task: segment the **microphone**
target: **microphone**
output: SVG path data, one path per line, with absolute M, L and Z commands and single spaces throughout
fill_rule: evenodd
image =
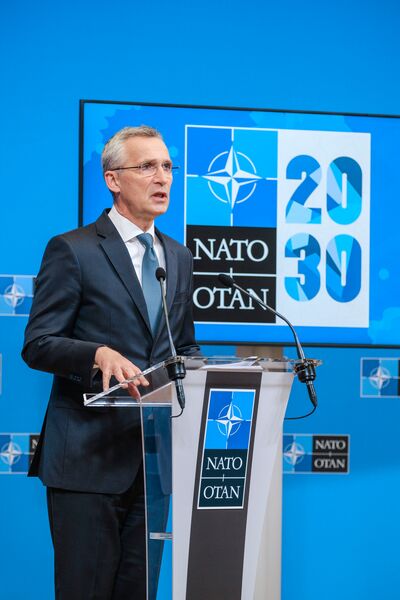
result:
M 164 268 L 158 267 L 156 270 L 155 275 L 160 284 L 163 309 L 165 318 L 171 354 L 171 359 L 164 362 L 170 379 L 175 382 L 176 393 L 178 402 L 182 411 L 185 409 L 185 396 L 182 381 L 186 374 L 185 366 L 182 359 L 178 356 L 174 344 L 171 332 L 166 301 L 166 273 Z
M 315 409 L 318 403 L 315 389 L 313 383 L 316 377 L 314 363 L 306 358 L 302 347 L 296 332 L 293 326 L 287 318 L 271 307 L 260 300 L 255 294 L 248 291 L 237 284 L 233 278 L 225 274 L 219 274 L 218 278 L 223 285 L 229 288 L 235 288 L 254 300 L 265 309 L 273 313 L 287 324 L 290 328 L 293 334 L 299 361 L 294 367 L 295 372 L 302 383 L 306 383 L 309 398 Z

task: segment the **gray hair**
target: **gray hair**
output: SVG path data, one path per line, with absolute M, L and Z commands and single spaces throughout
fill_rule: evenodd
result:
M 109 170 L 112 170 L 120 166 L 123 160 L 124 150 L 124 143 L 129 139 L 135 137 L 153 137 L 163 139 L 159 131 L 149 126 L 143 125 L 136 127 L 126 127 L 120 130 L 112 137 L 106 143 L 102 152 L 101 158 L 103 173 Z

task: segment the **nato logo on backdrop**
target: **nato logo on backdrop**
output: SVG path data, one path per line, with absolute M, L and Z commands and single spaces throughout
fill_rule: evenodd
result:
M 400 397 L 400 360 L 397 358 L 361 358 L 360 393 L 361 397 L 367 398 L 388 397 Z
M 34 453 L 36 448 L 39 436 L 38 434 L 24 433 L 0 433 L 0 475 L 5 474 L 27 474 Z
M 283 437 L 283 471 L 285 474 L 314 473 L 349 473 L 349 435 L 343 435 L 294 434 L 285 434 Z
M 244 297 L 238 292 L 232 293 L 218 282 L 217 275 L 222 272 L 239 278 L 240 285 L 252 288 L 262 301 L 274 307 L 276 303 L 275 280 L 276 276 L 277 168 L 277 132 L 253 129 L 187 126 L 186 186 L 185 190 L 186 210 L 186 242 L 194 257 L 194 315 L 197 322 L 242 322 L 246 323 L 275 322 L 274 314 L 264 312 L 253 300 Z
M 28 317 L 31 309 L 34 292 L 34 287 L 35 277 L 30 275 L 0 275 L 0 316 L 24 317 Z
M 202 509 L 221 508 L 243 508 L 246 479 L 248 456 L 251 434 L 255 395 L 255 389 L 242 390 L 211 389 L 209 394 L 208 411 L 203 449 L 201 475 L 199 490 L 198 508 Z

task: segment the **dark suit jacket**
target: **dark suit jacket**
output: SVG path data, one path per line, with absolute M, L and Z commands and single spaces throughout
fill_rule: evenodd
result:
M 105 211 L 95 223 L 53 238 L 47 246 L 37 280 L 37 284 L 22 355 L 30 367 L 55 374 L 47 412 L 30 474 L 38 475 L 45 485 L 71 490 L 104 493 L 123 493 L 133 481 L 142 460 L 140 422 L 137 408 L 84 408 L 82 393 L 101 391 L 101 374 L 93 375 L 94 356 L 99 345 L 106 345 L 116 350 L 133 362 L 142 370 L 167 358 L 170 354 L 164 316 L 161 320 L 155 337 L 151 333 L 144 296 L 126 247 Z M 190 354 L 196 351 L 192 313 L 192 256 L 187 248 L 156 230 L 165 250 L 167 278 L 167 303 L 172 334 L 178 354 Z

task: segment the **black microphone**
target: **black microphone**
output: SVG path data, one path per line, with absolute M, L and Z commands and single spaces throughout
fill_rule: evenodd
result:
M 225 274 L 219 274 L 218 278 L 224 286 L 230 288 L 232 287 L 237 289 L 257 302 L 261 306 L 274 314 L 285 322 L 290 328 L 293 334 L 299 361 L 294 367 L 295 372 L 302 383 L 306 383 L 310 400 L 314 407 L 317 407 L 318 402 L 316 392 L 313 383 L 316 377 L 314 363 L 306 358 L 302 347 L 296 332 L 294 328 L 287 318 L 271 307 L 260 300 L 255 294 L 248 291 L 237 284 L 233 278 Z
M 178 356 L 174 344 L 171 332 L 166 301 L 166 273 L 163 267 L 158 267 L 156 270 L 155 275 L 160 284 L 163 309 L 168 335 L 172 359 L 165 361 L 165 365 L 170 379 L 175 382 L 176 393 L 178 402 L 182 411 L 185 409 L 185 396 L 182 381 L 186 374 L 185 366 L 182 359 Z

